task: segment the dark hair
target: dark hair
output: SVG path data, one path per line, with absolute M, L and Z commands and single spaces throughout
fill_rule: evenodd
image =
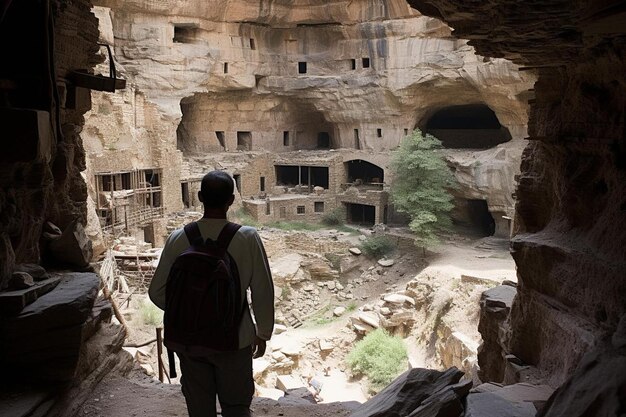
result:
M 216 208 L 225 206 L 229 201 L 233 195 L 234 191 L 234 186 L 233 179 L 227 172 L 216 170 L 208 173 L 202 178 L 201 185 L 201 193 L 204 206 L 207 207 Z

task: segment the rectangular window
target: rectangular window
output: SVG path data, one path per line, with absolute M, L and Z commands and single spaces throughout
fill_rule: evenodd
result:
M 370 58 L 362 58 L 362 64 L 363 68 L 369 68 L 370 66 Z
M 254 50 L 256 49 L 255 40 L 252 38 L 250 38 L 250 47 L 253 51 Z
M 382 129 L 378 128 L 377 131 L 377 137 L 380 138 L 382 137 Z
M 406 128 L 404 130 L 404 135 L 407 136 L 408 136 L 409 130 L 410 129 Z
M 284 131 L 283 134 L 283 145 L 285 146 L 289 146 L 290 142 L 289 133 L 288 131 Z
M 356 70 L 356 59 L 351 59 L 351 68 L 352 70 Z
M 319 213 L 324 212 L 324 202 L 314 202 L 314 212 Z
M 221 147 L 225 149 L 225 139 L 224 132 L 222 131 L 216 131 L 215 134 L 219 144 L 220 144 Z
M 252 147 L 252 137 L 251 132 L 239 131 L 237 133 L 237 150 L 249 151 Z
M 272 214 L 271 213 L 271 207 L 269 199 L 266 203 L 266 210 L 265 214 L 268 215 Z
M 284 206 L 279 208 L 279 214 L 280 218 L 286 218 L 286 206 L 285 208 Z
M 298 62 L 298 73 L 301 74 L 306 74 L 307 72 L 307 62 Z
M 355 149 L 360 149 L 360 144 L 359 131 L 358 129 L 354 129 L 354 135 L 355 145 Z
M 183 24 L 174 25 L 174 33 L 173 42 L 178 43 L 191 43 L 195 40 L 197 33 L 197 28 L 194 27 L 188 24 L 187 25 Z
M 297 206 L 297 214 L 305 214 L 305 206 Z
M 228 73 L 228 63 L 226 62 L 224 62 L 223 67 L 223 73 L 226 74 Z
M 265 177 L 260 177 L 260 190 L 261 192 L 265 192 Z
M 234 174 L 233 177 L 235 182 L 236 188 L 239 193 L 241 193 L 241 175 L 239 174 Z

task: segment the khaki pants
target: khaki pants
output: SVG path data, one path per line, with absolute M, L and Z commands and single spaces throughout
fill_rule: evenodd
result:
M 221 352 L 201 357 L 191 357 L 184 354 L 178 354 L 180 361 L 182 375 L 181 379 L 182 391 L 185 397 L 190 417 L 217 417 L 216 406 L 216 393 L 219 399 L 222 417 L 250 417 L 250 405 L 255 391 L 252 370 L 252 348 L 249 346 L 238 351 L 228 352 Z

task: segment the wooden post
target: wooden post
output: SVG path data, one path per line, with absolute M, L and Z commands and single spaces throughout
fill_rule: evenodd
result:
M 159 373 L 159 378 L 160 382 L 164 382 L 163 373 L 163 365 L 164 367 L 162 360 L 162 330 L 161 326 L 156 328 L 157 348 L 158 363 Z

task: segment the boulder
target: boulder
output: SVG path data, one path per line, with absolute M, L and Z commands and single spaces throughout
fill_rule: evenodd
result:
M 88 266 L 93 254 L 92 248 L 92 244 L 85 232 L 83 225 L 74 219 L 66 228 L 60 237 L 50 241 L 49 245 L 50 253 L 56 263 L 80 268 L 84 268 Z
M 287 331 L 287 326 L 280 324 L 275 324 L 274 329 L 274 334 L 278 335 Z
M 300 378 L 295 377 L 291 375 L 278 375 L 276 381 L 276 388 L 286 392 L 300 388 L 307 388 L 303 382 Z
M 320 351 L 325 352 L 331 351 L 333 350 L 335 346 L 332 342 L 325 339 L 319 339 L 319 347 Z
M 83 341 L 85 324 L 91 314 L 100 283 L 99 277 L 92 273 L 65 273 L 53 291 L 39 297 L 31 304 L 25 307 L 17 316 L 4 319 L 0 324 L 0 365 L 4 371 L 5 378 L 20 380 L 56 382 L 68 381 L 73 378 Z
M 421 405 L 411 413 L 408 417 L 457 417 L 462 416 L 464 411 L 463 400 L 467 395 L 472 385 L 472 381 L 466 380 L 453 385 L 450 385 L 435 393 L 423 401 Z
M 279 285 L 285 282 L 292 281 L 294 277 L 300 268 L 302 260 L 302 256 L 296 253 L 290 253 L 290 254 L 271 260 L 271 270 L 274 281 Z
M 353 247 L 349 249 L 349 251 L 350 253 L 356 256 L 358 256 L 362 254 L 362 252 L 359 248 L 355 247 Z
M 380 265 L 384 267 L 390 267 L 394 265 L 395 263 L 396 262 L 392 259 L 380 259 L 376 262 Z
M 515 402 L 509 401 L 492 392 L 483 392 L 481 393 L 471 393 L 467 396 L 465 410 L 465 417 L 534 417 L 536 414 L 536 410 L 533 404 L 529 402 Z
M 462 398 L 463 393 L 469 390 L 472 382 L 461 384 L 462 387 L 456 386 L 464 373 L 453 367 L 443 372 L 420 368 L 413 368 L 396 378 L 392 383 L 353 412 L 349 417 L 377 417 L 400 416 L 445 416 L 453 414 L 424 414 L 421 410 L 419 414 L 411 414 L 422 406 L 427 406 L 429 397 L 447 388 L 455 394 L 447 393 L 431 400 L 431 403 L 440 402 L 439 406 L 433 405 L 430 411 L 438 409 L 446 409 L 446 404 L 458 401 Z M 460 412 L 453 416 L 458 417 Z
M 412 304 L 410 305 L 415 306 L 415 300 L 412 298 L 408 296 L 401 294 L 388 294 L 383 297 L 384 301 L 392 304 L 401 305 L 405 303 Z
M 380 320 L 378 316 L 374 313 L 364 312 L 361 312 L 357 313 L 356 318 L 362 322 L 374 328 L 376 328 L 380 327 Z
M 32 287 L 35 283 L 33 277 L 29 274 L 25 272 L 14 272 L 10 278 L 8 288 L 11 290 L 15 290 L 26 289 Z
M 337 317 L 339 317 L 345 313 L 346 309 L 347 308 L 343 307 L 339 306 L 340 307 L 336 307 L 333 311 L 333 315 Z
M 36 281 L 40 281 L 49 278 L 48 274 L 45 269 L 41 266 L 37 264 L 27 263 L 22 264 L 15 265 L 15 272 L 24 272 L 30 275 Z

